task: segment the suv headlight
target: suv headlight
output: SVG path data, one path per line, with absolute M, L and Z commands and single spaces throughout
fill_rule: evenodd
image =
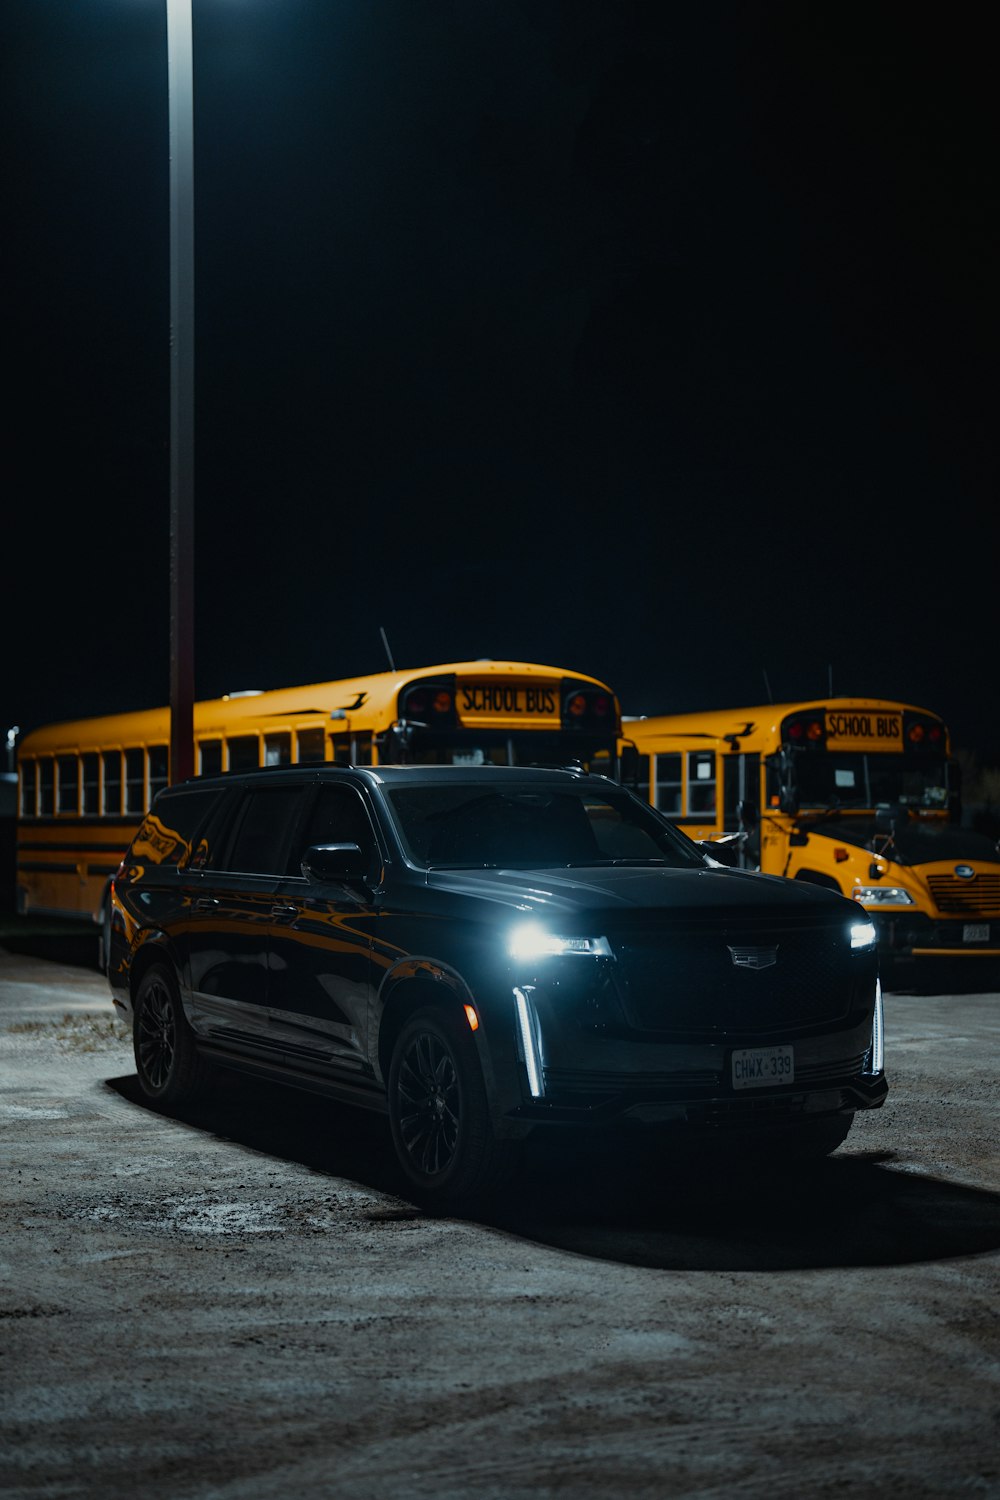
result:
M 874 923 L 870 919 L 853 923 L 850 928 L 851 950 L 866 950 L 874 947 L 877 940 L 877 933 Z
M 913 896 L 905 889 L 897 887 L 885 886 L 854 887 L 851 893 L 853 899 L 863 904 L 880 905 L 898 905 L 902 906 L 915 904 Z
M 520 960 L 531 960 L 550 955 L 576 955 L 606 958 L 612 957 L 612 950 L 606 937 L 572 937 L 553 934 L 537 923 L 523 923 L 511 931 L 508 940 L 508 950 L 511 957 Z

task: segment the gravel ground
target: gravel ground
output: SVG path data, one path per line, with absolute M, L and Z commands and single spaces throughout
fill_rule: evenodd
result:
M 4 1184 L 0 1221 L 0 1478 L 6 1497 L 132 1496 L 236 1500 L 385 1497 L 838 1496 L 1000 1495 L 1000 1135 L 997 1090 L 1000 996 L 995 991 L 887 996 L 888 1104 L 862 1118 L 837 1156 L 802 1173 L 752 1180 L 725 1160 L 685 1169 L 650 1151 L 625 1155 L 592 1145 L 541 1153 L 491 1222 L 430 1218 L 407 1201 L 382 1120 L 245 1080 L 222 1080 L 210 1103 L 173 1117 L 140 1102 L 127 1035 L 113 1017 L 105 980 L 82 966 L 0 950 L 0 1088 Z

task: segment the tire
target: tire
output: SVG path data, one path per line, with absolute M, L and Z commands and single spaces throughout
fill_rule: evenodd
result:
M 416 1012 L 404 1025 L 392 1048 L 388 1082 L 390 1129 L 398 1161 L 415 1195 L 431 1208 L 467 1211 L 494 1198 L 509 1178 L 515 1162 L 514 1143 L 498 1140 L 493 1131 L 484 1082 L 471 1033 L 451 1012 L 428 1008 Z
M 106 975 L 109 969 L 111 920 L 110 907 L 110 901 L 106 898 L 102 904 L 98 930 L 96 962 L 99 972 Z
M 157 963 L 149 968 L 140 980 L 133 1008 L 133 1049 L 140 1088 L 147 1099 L 158 1104 L 176 1104 L 195 1096 L 204 1085 L 207 1066 L 197 1050 L 193 1034 L 184 1014 L 175 977 L 165 965 Z

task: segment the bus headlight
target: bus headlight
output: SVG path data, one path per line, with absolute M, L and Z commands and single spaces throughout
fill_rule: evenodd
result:
M 607 958 L 612 957 L 612 950 L 606 937 L 570 937 L 553 934 L 536 922 L 522 923 L 509 934 L 508 950 L 511 957 L 520 960 L 533 960 L 544 956 L 561 955 L 576 955 Z
M 874 923 L 870 919 L 860 922 L 856 922 L 851 925 L 850 932 L 851 946 L 852 950 L 868 950 L 876 946 L 877 934 Z
M 897 905 L 902 906 L 915 904 L 913 896 L 905 889 L 891 886 L 860 886 L 854 888 L 851 893 L 853 899 L 864 905 Z

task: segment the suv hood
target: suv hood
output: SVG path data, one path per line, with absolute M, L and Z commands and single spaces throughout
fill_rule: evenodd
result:
M 465 896 L 526 912 L 543 912 L 570 915 L 593 911 L 630 913 L 642 910 L 707 914 L 718 913 L 771 915 L 777 920 L 792 913 L 805 916 L 809 908 L 829 910 L 835 904 L 845 905 L 847 899 L 826 889 L 753 872 L 723 868 L 681 869 L 658 867 L 610 866 L 600 867 L 516 870 L 482 869 L 428 870 L 427 885 L 432 890 Z

